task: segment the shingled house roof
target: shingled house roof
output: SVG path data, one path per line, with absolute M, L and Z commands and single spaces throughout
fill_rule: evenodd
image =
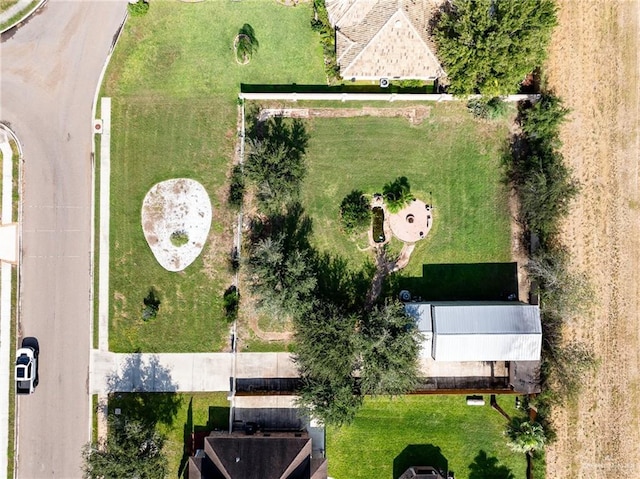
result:
M 361 79 L 395 78 L 418 79 L 433 79 L 443 76 L 444 72 L 435 54 L 435 48 L 428 31 L 429 22 L 436 8 L 436 0 L 326 0 L 326 6 L 330 21 L 336 30 L 336 54 L 342 77 Z
M 312 448 L 311 439 L 304 433 L 273 433 L 269 435 L 255 435 L 249 436 L 242 433 L 227 434 L 214 432 L 204 440 L 204 450 L 191 457 L 189 463 L 189 479 L 244 479 L 254 477 L 264 479 L 327 479 L 326 458 L 312 458 Z

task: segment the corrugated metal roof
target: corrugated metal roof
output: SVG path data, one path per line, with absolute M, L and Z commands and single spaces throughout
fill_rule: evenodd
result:
M 536 360 L 540 358 L 542 339 L 539 307 L 520 303 L 504 304 L 453 304 L 432 304 L 432 310 L 434 337 L 432 345 L 432 356 L 437 361 L 513 361 Z
M 431 342 L 431 355 L 437 361 L 520 361 L 539 360 L 542 342 L 540 314 L 539 306 L 510 302 L 434 302 L 432 303 L 406 303 L 405 309 L 409 315 L 415 318 L 420 331 L 424 333 L 434 332 Z
M 433 332 L 439 335 L 448 334 L 541 334 L 540 314 L 538 306 L 519 303 L 505 304 L 464 304 L 458 305 L 433 303 Z

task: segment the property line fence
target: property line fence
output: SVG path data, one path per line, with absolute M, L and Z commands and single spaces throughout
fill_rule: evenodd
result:
M 456 96 L 449 94 L 422 94 L 400 93 L 350 93 L 346 92 L 338 93 L 316 93 L 310 92 L 306 93 L 294 92 L 239 92 L 239 98 L 243 100 L 268 100 L 303 101 L 307 100 L 314 101 L 358 101 L 415 102 L 419 101 L 434 102 L 466 101 L 470 99 L 482 98 L 482 95 L 471 95 L 464 97 Z M 540 94 L 518 94 L 501 97 L 505 102 L 518 102 L 524 100 L 528 100 L 534 102 L 540 99 Z

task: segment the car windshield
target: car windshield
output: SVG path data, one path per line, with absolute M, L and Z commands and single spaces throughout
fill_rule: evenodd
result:
M 30 360 L 29 357 L 25 355 L 22 355 L 17 358 L 16 364 L 21 365 L 28 365 Z

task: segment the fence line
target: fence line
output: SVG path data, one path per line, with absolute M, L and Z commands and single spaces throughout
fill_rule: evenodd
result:
M 428 101 L 432 102 L 455 101 L 465 101 L 471 99 L 482 98 L 482 95 L 470 95 L 466 97 L 455 96 L 450 94 L 415 94 L 393 93 L 302 93 L 295 92 L 285 93 L 257 92 L 239 92 L 239 98 L 243 100 L 285 100 L 289 101 L 308 100 L 340 101 L 344 102 L 349 101 L 385 101 L 389 102 L 400 101 Z M 539 100 L 541 94 L 517 94 L 501 97 L 503 101 L 510 102 L 516 102 L 524 100 L 529 100 L 534 102 Z

